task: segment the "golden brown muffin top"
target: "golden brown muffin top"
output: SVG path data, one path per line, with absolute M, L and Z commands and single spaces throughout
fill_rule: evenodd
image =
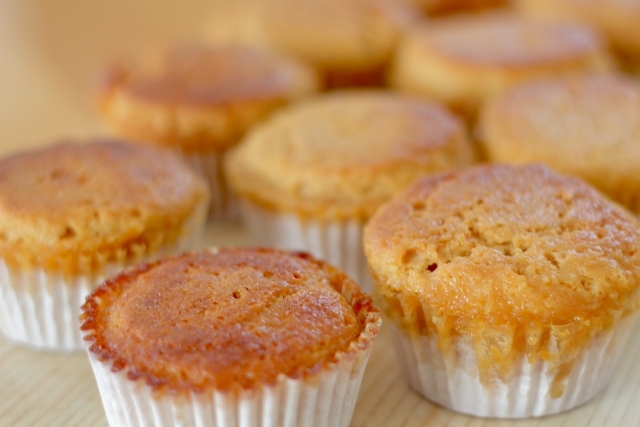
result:
M 376 334 L 379 320 L 369 297 L 349 278 L 339 270 L 306 254 L 256 248 L 226 248 L 218 250 L 201 251 L 163 259 L 121 274 L 107 281 L 90 296 L 83 307 L 82 329 L 89 332 L 88 339 L 94 342 L 90 349 L 103 360 L 112 360 L 115 371 L 127 368 L 129 379 L 143 378 L 154 388 L 167 387 L 175 391 L 235 390 L 256 388 L 276 383 L 282 375 L 293 378 L 312 374 L 372 343 L 372 338 L 363 337 L 365 329 Z
M 515 0 L 514 4 L 524 11 L 540 17 L 579 21 L 592 25 L 602 31 L 613 43 L 614 47 L 623 53 L 638 55 L 640 51 L 640 28 L 638 24 L 640 20 L 640 0 Z
M 230 155 L 227 167 L 230 183 L 241 194 L 268 206 L 298 213 L 332 218 L 339 217 L 370 216 L 377 207 L 420 175 L 466 165 L 472 162 L 471 150 L 462 122 L 440 105 L 391 93 L 373 92 L 338 92 L 313 99 L 305 103 L 289 107 L 254 129 Z
M 640 227 L 636 219 L 604 198 L 594 189 L 577 179 L 563 176 L 539 165 L 512 166 L 491 165 L 472 168 L 464 171 L 422 178 L 381 208 L 365 230 L 365 247 L 368 259 L 383 295 L 401 295 L 404 299 L 413 298 L 430 307 L 437 316 L 477 325 L 484 324 L 516 328 L 537 325 L 564 325 L 590 321 L 593 328 L 602 327 L 601 320 L 637 307 L 640 281 Z
M 212 17 L 207 31 L 210 42 L 222 44 L 237 44 L 266 47 L 291 54 L 325 71 L 354 71 L 381 66 L 388 60 L 402 28 L 419 18 L 419 12 L 407 4 L 395 3 L 384 0 L 273 0 L 269 1 L 255 0 L 219 0 L 213 2 Z
M 509 0 L 411 0 L 413 1 L 422 4 L 427 13 L 431 16 L 439 16 L 449 14 L 467 12 L 477 12 L 485 9 L 492 8 L 502 7 L 509 4 Z
M 433 54 L 457 62 L 478 67 L 497 67 L 508 70 L 521 68 L 550 67 L 579 60 L 603 48 L 602 40 L 596 32 L 587 26 L 569 23 L 548 22 L 523 18 L 517 15 L 503 12 L 496 12 L 479 15 L 457 16 L 432 22 L 416 30 L 411 37 L 421 41 L 423 48 Z
M 316 74 L 310 67 L 289 58 L 249 48 L 231 47 L 209 48 L 193 45 L 181 47 L 167 52 L 158 63 L 149 66 L 117 65 L 109 71 L 101 96 L 101 107 L 104 115 L 120 132 L 135 139 L 150 140 L 160 144 L 177 145 L 188 151 L 204 151 L 217 148 L 223 148 L 237 141 L 247 128 L 269 112 L 289 101 L 317 90 L 318 82 Z
M 68 272 L 92 272 L 103 267 L 105 262 L 134 258 L 173 241 L 186 232 L 184 223 L 207 198 L 206 186 L 177 155 L 166 150 L 136 145 L 114 140 L 96 139 L 83 144 L 68 142 L 60 143 L 40 150 L 20 153 L 0 159 L 0 256 L 9 263 Z
M 489 158 L 493 160 L 512 163 L 543 162 L 562 172 L 580 176 L 588 181 L 613 198 L 636 212 L 640 211 L 640 177 L 638 173 L 640 166 L 640 84 L 636 81 L 620 75 L 577 75 L 542 79 L 515 87 L 486 105 L 480 116 L 481 136 Z

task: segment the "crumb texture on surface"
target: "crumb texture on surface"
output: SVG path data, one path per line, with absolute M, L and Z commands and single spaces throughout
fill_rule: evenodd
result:
M 82 144 L 73 142 L 61 143 L 36 151 L 20 153 L 0 159 L 0 255 L 7 263 L 30 267 L 35 266 L 72 273 L 97 271 L 107 262 L 138 257 L 174 241 L 185 232 L 183 225 L 196 208 L 206 201 L 207 191 L 204 182 L 175 154 L 168 151 L 111 140 L 95 140 Z
M 380 204 L 421 175 L 469 165 L 474 159 L 463 123 L 440 105 L 394 94 L 372 91 L 368 92 L 338 92 L 288 108 L 256 128 L 230 155 L 227 167 L 231 183 L 239 193 L 269 207 L 306 214 L 328 217 L 369 217 Z
M 302 253 L 290 253 L 272 249 L 244 248 L 225 248 L 218 251 L 203 251 L 165 259 L 119 276 L 108 282 L 89 298 L 84 308 L 84 330 L 92 330 L 93 351 L 103 358 L 113 360 L 115 370 L 127 368 L 130 379 L 143 377 L 154 387 L 167 386 L 174 390 L 188 389 L 202 391 L 214 387 L 218 390 L 249 389 L 276 382 L 279 375 L 294 377 L 313 374 L 338 358 L 338 353 L 352 351 L 368 320 L 369 313 L 376 312 L 369 297 L 361 293 L 359 287 L 339 270 Z
M 365 229 L 365 249 L 372 273 L 385 303 L 387 313 L 412 334 L 437 334 L 440 348 L 446 353 L 454 351 L 456 339 L 471 335 L 478 355 L 478 364 L 484 381 L 496 375 L 509 376 L 516 360 L 525 356 L 547 360 L 557 371 L 556 381 L 560 381 L 570 372 L 575 360 L 599 332 L 614 326 L 618 319 L 637 309 L 640 280 L 640 226 L 635 218 L 603 197 L 594 189 L 577 179 L 563 176 L 539 165 L 514 166 L 490 165 L 421 179 L 380 209 Z

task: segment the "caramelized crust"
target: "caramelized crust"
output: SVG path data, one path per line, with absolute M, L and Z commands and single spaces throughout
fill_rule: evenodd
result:
M 367 92 L 337 92 L 289 107 L 256 128 L 228 157 L 227 168 L 230 183 L 238 193 L 268 207 L 324 218 L 360 217 L 368 218 L 377 207 L 422 174 L 465 166 L 472 162 L 472 152 L 463 123 L 440 105 L 395 94 L 371 91 Z
M 623 204 L 636 213 L 640 212 L 640 176 L 637 171 L 640 166 L 640 85 L 636 80 L 618 75 L 581 75 L 577 76 L 548 78 L 518 86 L 491 101 L 482 109 L 479 122 L 481 139 L 490 160 L 511 163 L 542 162 L 561 172 L 582 177 L 615 200 Z
M 214 388 L 219 391 L 249 389 L 275 383 L 280 375 L 294 378 L 311 374 L 351 352 L 361 345 L 370 345 L 359 338 L 367 325 L 379 322 L 370 299 L 354 282 L 340 271 L 303 253 L 291 253 L 273 249 L 245 248 L 227 248 L 217 251 L 196 252 L 161 260 L 121 274 L 106 282 L 88 298 L 83 308 L 82 329 L 91 332 L 84 338 L 95 342 L 90 349 L 104 359 L 113 361 L 114 370 L 128 369 L 129 379 L 145 378 L 147 383 L 155 388 L 167 387 L 174 391 L 192 390 L 200 392 Z
M 464 113 L 473 115 L 481 102 L 519 82 L 539 76 L 587 70 L 610 70 L 613 64 L 598 33 L 585 25 L 551 22 L 523 18 L 514 14 L 502 12 L 494 12 L 479 15 L 459 16 L 442 19 L 428 25 L 417 27 L 407 35 L 399 47 L 391 77 L 392 83 L 397 89 L 441 100 Z
M 62 143 L 36 151 L 17 154 L 0 160 L 0 256 L 8 263 L 28 268 L 37 266 L 49 271 L 57 269 L 69 274 L 97 272 L 108 262 L 133 259 L 174 241 L 188 230 L 183 229 L 185 222 L 198 206 L 206 203 L 207 193 L 205 185 L 180 158 L 168 151 L 111 140 L 94 140 L 85 144 Z
M 184 151 L 195 152 L 219 151 L 235 143 L 250 126 L 273 110 L 292 100 L 313 92 L 318 88 L 317 76 L 311 68 L 288 58 L 247 48 L 224 47 L 213 49 L 196 46 L 186 46 L 166 53 L 160 64 L 148 68 L 119 65 L 109 71 L 100 98 L 103 115 L 119 132 L 134 139 L 181 147 Z
M 574 360 L 599 332 L 610 327 L 621 317 L 638 308 L 640 276 L 640 225 L 635 218 L 604 198 L 595 190 L 577 179 L 561 176 L 542 166 L 515 166 L 489 165 L 420 179 L 378 211 L 365 229 L 365 249 L 378 289 L 383 296 L 388 314 L 412 333 L 438 336 L 440 349 L 454 358 L 456 337 L 472 335 L 477 352 L 481 379 L 488 381 L 497 375 L 504 378 L 513 373 L 514 361 L 521 357 L 542 358 L 549 361 L 559 383 L 570 372 Z
M 423 4 L 426 11 L 432 16 L 437 16 L 455 13 L 468 12 L 477 12 L 489 8 L 493 8 L 505 6 L 509 3 L 509 0 L 417 0 L 418 2 Z

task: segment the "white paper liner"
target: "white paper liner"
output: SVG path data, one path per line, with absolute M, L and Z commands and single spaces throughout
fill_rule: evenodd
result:
M 134 427 L 147 426 L 170 427 L 174 426 L 195 427 L 348 427 L 356 402 L 363 374 L 373 345 L 365 345 L 358 349 L 354 355 L 340 358 L 338 362 L 330 365 L 313 377 L 293 379 L 281 375 L 274 386 L 265 386 L 257 390 L 238 393 L 213 391 L 201 394 L 190 392 L 186 395 L 175 396 L 167 392 L 155 395 L 143 380 L 128 380 L 126 370 L 115 373 L 111 371 L 111 362 L 100 361 L 93 352 L 87 351 L 97 381 L 110 427 Z M 362 335 L 373 342 L 380 324 L 379 319 L 377 323 L 369 324 Z
M 243 220 L 256 242 L 262 245 L 279 247 L 285 249 L 306 251 L 317 257 L 339 267 L 360 285 L 364 292 L 370 293 L 373 288 L 373 281 L 368 271 L 368 266 L 363 247 L 363 222 L 359 220 L 349 220 L 321 221 L 299 216 L 294 213 L 282 212 L 265 208 L 245 198 L 240 198 L 240 207 Z
M 512 418 L 537 417 L 565 411 L 585 403 L 599 393 L 606 385 L 636 323 L 638 313 L 621 318 L 614 328 L 595 337 L 593 345 L 579 356 L 566 382 L 566 387 L 561 397 L 554 398 L 549 395 L 554 373 L 549 374 L 547 363 L 539 359 L 532 364 L 525 357 L 516 369 L 521 373 L 506 383 L 498 380 L 486 387 L 479 380 L 475 350 L 469 343 L 459 341 L 456 350 L 465 366 L 453 366 L 456 362 L 444 357 L 437 344 L 437 337 L 412 336 L 394 324 L 394 343 L 403 375 L 412 388 L 431 401 L 455 411 L 481 417 Z
M 40 268 L 36 268 L 29 271 L 9 266 L 0 257 L 0 329 L 9 339 L 41 349 L 64 351 L 82 351 L 85 347 L 79 327 L 80 308 L 89 294 L 107 278 L 139 262 L 143 262 L 165 255 L 182 252 L 197 247 L 206 219 L 206 204 L 197 207 L 185 224 L 186 233 L 172 244 L 142 258 L 124 263 L 109 263 L 102 273 L 91 275 L 64 276 L 61 272 L 47 272 Z
M 239 220 L 239 214 L 238 199 L 226 182 L 223 167 L 223 154 L 214 152 L 207 153 L 187 153 L 183 156 L 189 164 L 205 179 L 209 186 L 210 193 L 209 220 L 214 223 L 234 222 Z

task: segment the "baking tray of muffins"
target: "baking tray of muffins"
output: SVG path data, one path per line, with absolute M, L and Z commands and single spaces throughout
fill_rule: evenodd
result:
M 3 2 L 0 12 L 0 68 L 0 142 L 0 426 L 524 426 L 640 426 L 640 372 L 634 364 L 640 350 L 636 321 L 640 298 L 640 235 L 637 167 L 640 163 L 640 81 L 635 73 L 640 56 L 640 1 L 358 0 L 232 0 L 153 3 L 149 0 L 103 4 L 54 1 Z

